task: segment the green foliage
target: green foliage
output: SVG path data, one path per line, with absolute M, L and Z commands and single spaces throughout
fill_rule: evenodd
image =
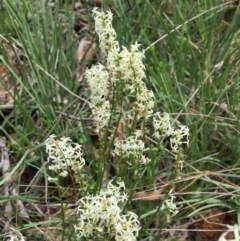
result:
M 174 202 L 180 209 L 180 213 L 172 218 L 172 222 L 181 221 L 186 217 L 190 218 L 206 210 L 225 207 L 239 212 L 238 183 L 239 176 L 240 144 L 240 83 L 239 62 L 240 50 L 239 46 L 240 6 L 218 0 L 212 1 L 119 1 L 104 1 L 104 9 L 113 11 L 113 25 L 120 45 L 128 47 L 136 42 L 140 43 L 145 55 L 144 64 L 146 68 L 146 77 L 145 82 L 148 89 L 154 91 L 155 103 L 154 111 L 169 113 L 176 124 L 187 125 L 190 130 L 190 141 L 185 153 L 183 168 L 173 175 L 176 165 L 170 154 L 166 155 L 168 147 L 168 140 L 162 141 L 166 150 L 156 152 L 157 144 L 151 141 L 153 137 L 146 134 L 146 143 L 149 147 L 148 155 L 152 161 L 148 167 L 140 173 L 133 169 L 128 171 L 126 164 L 120 171 L 122 177 L 125 173 L 125 184 L 132 198 L 135 191 L 153 191 L 166 186 L 163 197 L 154 201 L 130 200 L 126 207 L 134 210 L 140 218 L 142 227 L 139 240 L 151 237 L 156 240 L 167 240 L 167 232 L 163 230 L 169 225 L 165 215 L 161 221 L 157 219 L 163 214 L 160 209 L 170 194 L 170 189 L 179 194 Z M 80 83 L 76 77 L 80 69 L 76 62 L 76 54 L 79 40 L 86 36 L 97 43 L 93 29 L 92 9 L 93 4 L 84 3 L 82 13 L 90 25 L 87 31 L 76 36 L 74 28 L 79 15 L 74 9 L 74 1 L 58 1 L 54 7 L 49 7 L 49 1 L 29 1 L 5 0 L 0 3 L 0 28 L 1 60 L 8 68 L 15 86 L 14 101 L 6 111 L 5 105 L 0 104 L 0 136 L 6 137 L 10 152 L 12 174 L 21 168 L 18 181 L 20 186 L 30 184 L 21 198 L 26 204 L 35 201 L 44 202 L 48 200 L 61 203 L 62 214 L 47 222 L 34 210 L 30 219 L 33 224 L 25 224 L 20 215 L 16 215 L 16 223 L 22 228 L 31 230 L 34 225 L 62 226 L 64 231 L 58 235 L 63 238 L 70 233 L 69 238 L 74 241 L 72 225 L 77 220 L 68 216 L 70 211 L 67 202 L 79 199 L 78 186 L 72 186 L 72 180 L 63 179 L 61 185 L 57 186 L 47 184 L 47 177 L 51 174 L 46 165 L 47 158 L 43 143 L 51 134 L 55 134 L 58 138 L 66 136 L 83 146 L 84 157 L 90 170 L 82 170 L 94 178 L 89 182 L 88 192 L 97 193 L 100 189 L 106 166 L 106 160 L 111 155 L 107 152 L 113 145 L 106 132 L 101 144 L 94 132 L 94 125 L 90 117 L 91 113 L 88 105 L 89 91 L 84 79 Z M 11 50 L 21 74 L 16 73 L 8 56 Z M 100 61 L 99 51 L 89 65 Z M 117 171 L 114 165 L 108 167 L 113 177 Z M 22 175 L 24 172 L 32 178 L 32 182 Z M 13 199 L 12 196 L 3 196 L 5 201 Z M 40 239 L 41 233 L 36 233 L 34 240 Z M 67 195 L 69 191 L 74 193 L 70 200 Z M 7 178 L 1 178 L 0 183 L 4 183 Z M 21 92 L 17 91 L 17 86 L 21 86 Z M 18 213 L 16 204 L 13 212 Z

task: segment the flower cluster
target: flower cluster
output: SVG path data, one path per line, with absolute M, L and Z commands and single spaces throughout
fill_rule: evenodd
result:
M 109 120 L 110 116 L 110 103 L 107 99 L 109 84 L 109 76 L 107 71 L 103 65 L 99 64 L 94 66 L 86 71 L 85 75 L 87 79 L 89 86 L 91 90 L 91 102 L 90 107 L 92 110 L 93 115 L 97 126 L 97 132 L 108 125 Z
M 82 240 L 85 238 L 91 239 L 93 237 L 103 238 L 106 237 L 110 238 L 115 237 L 115 240 L 119 241 L 128 240 L 134 241 L 137 238 L 140 227 L 137 215 L 135 213 L 131 212 L 122 213 L 122 208 L 126 202 L 128 197 L 124 192 L 125 186 L 123 182 L 118 182 L 118 185 L 113 185 L 111 181 L 107 186 L 107 190 L 101 192 L 95 196 L 88 196 L 80 199 L 80 204 L 78 208 L 78 216 L 79 214 L 78 222 L 75 226 L 75 230 L 77 238 L 77 240 Z
M 162 116 L 160 112 L 156 113 L 155 112 L 155 117 L 153 119 L 153 126 L 155 131 L 156 132 L 152 135 L 158 139 L 161 139 L 166 136 L 171 136 L 174 131 L 174 130 L 171 124 L 170 116 L 166 113 L 165 112 Z
M 59 173 L 60 176 L 66 177 L 68 174 L 68 168 L 70 168 L 76 173 L 78 173 L 82 168 L 85 164 L 85 161 L 82 155 L 81 145 L 72 142 L 70 138 L 63 137 L 59 140 L 55 140 L 56 136 L 55 135 L 51 135 L 45 142 L 46 146 L 46 151 L 48 154 L 48 161 L 52 163 L 49 167 L 49 169 Z M 57 180 L 53 178 L 49 178 L 50 181 L 55 180 Z
M 144 156 L 143 152 L 149 149 L 145 148 L 145 145 L 143 141 L 139 139 L 141 136 L 142 135 L 140 131 L 137 131 L 134 135 L 122 140 L 115 139 L 114 146 L 115 144 L 115 148 L 113 152 L 113 155 L 116 155 L 122 158 L 123 159 L 130 159 L 131 156 L 135 158 L 134 159 L 137 163 L 141 164 L 145 164 L 144 165 L 150 162 L 150 159 Z
M 93 12 L 95 23 L 95 30 L 99 36 L 100 44 L 103 50 L 107 50 L 108 51 L 114 48 L 118 48 L 118 42 L 115 41 L 116 35 L 116 33 L 113 27 L 112 26 L 112 15 L 111 11 L 108 11 L 106 15 L 104 12 L 98 12 L 96 7 L 95 9 L 94 7 Z
M 115 95 L 115 103 L 118 103 L 119 107 L 115 107 L 120 109 L 124 105 L 123 100 L 131 98 L 134 102 L 132 110 L 134 111 L 136 120 L 140 120 L 142 118 L 146 119 L 150 117 L 152 113 L 152 109 L 154 105 L 154 95 L 152 91 L 147 90 L 145 83 L 143 82 L 143 78 L 145 78 L 145 68 L 142 62 L 144 55 L 143 53 L 139 51 L 139 46 L 137 43 L 131 46 L 130 51 L 124 46 L 121 51 L 119 44 L 115 39 L 116 37 L 116 33 L 112 26 L 112 14 L 109 10 L 106 14 L 103 12 L 98 12 L 96 8 L 93 10 L 93 14 L 95 21 L 95 29 L 99 37 L 101 48 L 107 52 L 107 59 L 106 68 L 99 64 L 94 66 L 86 71 L 85 76 L 91 90 L 91 106 L 90 104 L 97 128 L 97 132 L 108 125 L 111 114 L 111 104 L 107 97 L 111 88 L 113 89 L 118 86 L 121 86 L 120 100 Z
M 171 217 L 176 215 L 179 211 L 179 210 L 176 205 L 174 202 L 173 204 L 173 202 L 175 198 L 175 196 L 171 195 L 172 189 L 169 194 L 170 194 L 170 198 L 165 200 L 164 201 L 161 207 L 161 211 L 165 211 L 167 214 L 167 222 L 170 222 L 171 221 Z
M 166 113 L 163 114 L 159 113 L 155 113 L 155 117 L 153 119 L 153 125 L 155 132 L 153 136 L 159 139 L 161 139 L 165 137 L 170 137 L 170 143 L 172 150 L 172 152 L 176 154 L 179 152 L 181 145 L 185 143 L 186 144 L 188 145 L 189 130 L 188 127 L 182 125 L 178 127 L 180 128 L 178 129 L 174 129 L 171 123 L 171 121 L 170 116 Z
M 145 78 L 145 68 L 142 62 L 144 55 L 143 53 L 139 51 L 139 45 L 137 44 L 131 45 L 130 53 L 124 46 L 118 57 L 118 64 L 119 62 L 118 72 L 120 74 L 124 89 L 126 94 L 128 90 L 130 96 L 135 97 L 135 102 L 134 109 L 137 114 L 137 119 L 144 118 L 146 119 L 149 118 L 153 111 L 154 101 L 154 95 L 152 91 L 147 90 L 145 83 L 143 82 L 143 78 Z M 109 65 L 113 65 L 109 59 Z
M 189 144 L 189 138 L 188 140 L 189 134 L 189 128 L 183 125 L 181 125 L 180 124 L 179 129 L 174 130 L 174 131 L 171 136 L 170 141 L 171 147 L 173 152 L 176 153 L 179 151 L 179 147 L 183 144 Z

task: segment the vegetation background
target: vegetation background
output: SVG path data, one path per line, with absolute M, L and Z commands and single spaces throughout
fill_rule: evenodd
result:
M 189 146 L 185 148 L 185 163 L 173 180 L 172 170 L 177 170 L 173 160 L 168 156 L 149 166 L 148 175 L 138 177 L 133 186 L 127 169 L 125 182 L 130 193 L 141 192 L 141 198 L 132 201 L 128 206 L 138 214 L 142 225 L 139 240 L 199 240 L 212 241 L 217 240 L 227 224 L 239 223 L 240 125 L 240 58 L 240 11 L 239 1 L 225 1 L 221 0 L 205 1 L 201 0 L 195 1 L 136 0 L 126 1 L 109 0 L 103 1 L 66 1 L 3 0 L 0 4 L 0 58 L 0 139 L 2 175 L 0 179 L 1 191 L 1 199 L 0 224 L 3 229 L 0 239 L 4 240 L 5 232 L 14 232 L 30 240 L 75 240 L 72 224 L 76 221 L 75 205 L 79 197 L 78 188 L 71 178 L 62 180 L 61 185 L 55 186 L 47 182 L 48 171 L 46 167 L 47 156 L 45 151 L 44 142 L 52 133 L 59 137 L 66 136 L 83 145 L 84 154 L 93 176 L 98 180 L 101 176 L 97 167 L 99 145 L 88 103 L 90 92 L 83 76 L 85 69 L 99 62 L 104 62 L 94 28 L 92 9 L 96 6 L 105 10 L 111 10 L 113 14 L 113 23 L 120 45 L 128 47 L 137 41 L 145 53 L 146 85 L 155 93 L 155 111 L 165 112 L 170 114 L 176 123 L 188 126 L 191 132 Z M 168 222 L 162 215 L 159 207 L 169 195 L 168 188 L 151 201 L 148 195 L 171 185 L 175 198 L 174 202 L 181 211 Z M 96 181 L 96 186 L 85 187 L 97 192 L 101 186 L 101 182 Z M 9 162 L 7 169 L 4 165 L 6 158 Z M 11 213 L 7 213 L 6 207 L 11 207 Z

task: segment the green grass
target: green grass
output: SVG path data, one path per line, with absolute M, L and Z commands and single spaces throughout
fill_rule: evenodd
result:
M 223 4 L 221 0 L 209 1 L 157 1 L 106 1 L 103 5 L 104 10 L 112 9 L 113 15 L 113 26 L 117 33 L 117 39 L 121 46 L 129 47 L 137 41 L 145 52 L 146 84 L 155 94 L 155 111 L 165 112 L 170 114 L 176 125 L 181 124 L 188 126 L 190 130 L 190 139 L 189 146 L 184 148 L 185 160 L 183 169 L 176 172 L 176 166 L 172 156 L 163 151 L 158 152 L 154 150 L 155 144 L 148 139 L 146 141 L 150 148 L 148 155 L 152 162 L 140 175 L 133 176 L 134 170 L 129 171 L 125 165 L 119 172 L 124 181 L 129 192 L 158 189 L 169 184 L 158 201 L 130 200 L 125 209 L 132 210 L 139 216 L 142 227 L 138 240 L 170 240 L 168 229 L 173 229 L 176 222 L 191 222 L 190 218 L 215 208 L 225 207 L 239 215 L 238 185 L 240 162 L 240 113 L 239 109 L 240 99 L 239 61 L 240 51 L 240 8 L 230 1 Z M 13 103 L 0 103 L 0 137 L 6 139 L 11 166 L 9 171 L 14 177 L 14 182 L 20 190 L 17 197 L 12 194 L 1 196 L 1 226 L 3 226 L 5 204 L 10 201 L 12 209 L 11 225 L 31 240 L 59 240 L 50 236 L 53 229 L 58 230 L 57 235 L 60 240 L 76 240 L 72 227 L 76 220 L 76 214 L 70 214 L 72 209 L 67 205 L 76 203 L 81 196 L 78 185 L 70 178 L 63 179 L 60 186 L 47 183 L 47 177 L 53 174 L 46 168 L 47 156 L 43 142 L 53 133 L 59 138 L 65 136 L 82 145 L 88 168 L 85 172 L 90 176 L 85 188 L 94 194 L 100 189 L 105 168 L 115 168 L 113 164 L 109 164 L 109 151 L 107 147 L 113 145 L 105 132 L 105 143 L 99 143 L 98 137 L 94 132 L 93 122 L 88 104 L 90 92 L 84 78 L 79 82 L 76 78 L 80 68 L 76 62 L 76 53 L 79 41 L 86 36 L 97 46 L 91 59 L 81 65 L 89 67 L 101 61 L 98 40 L 94 31 L 92 12 L 93 4 L 82 4 L 82 14 L 74 9 L 74 3 L 60 2 L 53 8 L 40 1 L 28 1 L 4 0 L 0 5 L 3 12 L 0 16 L 0 47 L 1 61 L 7 66 L 13 81 Z M 170 186 L 176 198 L 174 201 L 181 211 L 167 223 L 166 218 L 160 209 L 162 201 L 169 196 Z M 22 200 L 31 218 L 25 220 L 19 213 L 16 199 Z M 47 204 L 51 207 L 50 213 L 41 217 L 38 207 L 43 211 Z M 21 74 L 15 73 L 11 64 L 12 58 L 16 61 Z M 82 23 L 86 23 L 87 31 L 76 32 L 75 26 L 83 27 Z M 8 180 L 3 176 L 0 180 L 1 187 Z M 219 69 L 215 66 L 223 61 L 223 66 Z M 0 76 L 0 84 L 8 90 Z M 13 57 L 9 58 L 10 52 Z

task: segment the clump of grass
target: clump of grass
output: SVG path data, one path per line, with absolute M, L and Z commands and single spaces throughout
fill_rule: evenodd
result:
M 224 3 L 220 1 L 189 3 L 191 2 L 168 4 L 162 1 L 160 10 L 156 4 L 145 1 L 124 3 L 117 2 L 110 6 L 113 14 L 113 25 L 116 32 L 115 42 L 127 48 L 122 48 L 116 44 L 99 45 L 98 60 L 94 59 L 90 63 L 102 62 L 102 69 L 108 76 L 101 79 L 107 81 L 105 87 L 98 91 L 93 92 L 95 75 L 91 82 L 92 71 L 99 70 L 89 67 L 86 78 L 76 82 L 77 63 L 75 59 L 78 38 L 83 36 L 73 36 L 75 10 L 71 4 L 57 4 L 53 9 L 44 4 L 9 0 L 2 3 L 6 12 L 1 30 L 1 39 L 10 46 L 17 59 L 21 74 L 17 75 L 9 60 L 6 51 L 2 51 L 2 61 L 8 66 L 14 85 L 22 87 L 22 92 L 13 96 L 14 104 L 7 110 L 1 105 L 1 136 L 7 137 L 11 164 L 10 175 L 14 173 L 19 183 L 19 198 L 28 205 L 30 221 L 17 214 L 19 207 L 13 200 L 15 194 L 3 196 L 5 202 L 11 201 L 14 229 L 20 230 L 22 234 L 36 240 L 43 235 L 46 240 L 54 239 L 50 230 L 54 228 L 58 237 L 77 240 L 72 224 L 76 224 L 77 210 L 73 209 L 78 200 L 90 194 L 97 197 L 103 193 L 103 188 L 114 176 L 116 181 L 124 181 L 126 188 L 128 199 L 124 204 L 123 213 L 129 210 L 137 214 L 140 226 L 138 239 L 172 240 L 168 231 L 176 221 L 184 223 L 186 217 L 189 222 L 192 217 L 214 208 L 225 207 L 233 211 L 238 209 L 239 205 L 237 194 L 238 190 L 239 148 L 239 72 L 238 68 L 239 44 L 239 27 L 238 7 L 231 2 Z M 66 167 L 68 175 L 64 178 L 59 175 L 52 183 L 48 183 L 48 178 L 56 173 L 49 171 L 43 142 L 53 133 L 58 137 L 57 145 L 65 135 L 80 144 L 84 155 L 85 165 L 77 175 L 74 168 Z M 189 148 L 183 145 L 188 144 L 187 139 L 181 139 L 181 145 L 176 146 L 175 142 L 181 134 L 180 126 L 186 126 L 190 129 Z M 131 67 L 135 74 L 132 79 L 143 72 L 146 76 L 143 81 L 132 84 L 125 79 Z M 135 59 L 138 53 L 142 62 L 141 73 L 135 72 L 130 56 Z M 46 214 L 39 209 L 38 202 L 48 207 L 49 219 L 43 218 Z M 87 20 L 92 19 L 88 6 L 84 6 Z M 111 58 L 113 47 L 118 50 L 115 59 Z M 104 234 L 104 229 L 98 229 L 99 237 Z M 93 32 L 88 31 L 88 37 L 94 38 Z M 34 227 L 38 227 L 39 232 L 33 233 Z M 106 55 L 100 55 L 107 46 Z M 147 101 L 142 101 L 141 97 L 147 97 Z M 141 43 L 140 47 L 136 46 L 136 42 Z M 123 62 L 128 56 L 130 61 Z M 146 49 L 142 53 L 138 49 Z M 172 239 L 178 236 L 174 233 Z M 2 184 L 8 179 L 4 178 Z M 177 147 L 177 152 L 172 150 Z

